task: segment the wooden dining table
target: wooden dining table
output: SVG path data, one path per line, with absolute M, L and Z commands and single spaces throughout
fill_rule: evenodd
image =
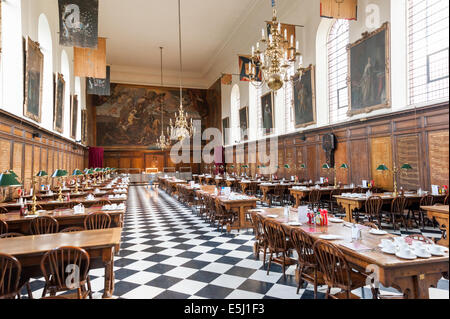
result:
M 75 214 L 74 209 L 61 209 L 46 211 L 40 211 L 37 215 L 29 216 L 20 216 L 20 211 L 15 211 L 5 214 L 0 214 L 0 219 L 8 224 L 8 232 L 14 232 L 26 235 L 31 235 L 30 223 L 32 219 L 41 216 L 50 216 L 58 221 L 60 231 L 65 228 L 74 227 L 84 227 L 84 220 L 89 214 L 97 212 L 103 212 L 109 215 L 111 218 L 111 227 L 123 227 L 123 217 L 126 209 L 108 210 L 102 210 L 102 207 L 92 207 L 90 208 L 85 208 L 85 212 Z
M 420 208 L 427 212 L 427 214 L 428 218 L 432 219 L 434 218 L 445 231 L 445 237 L 438 241 L 438 244 L 443 245 L 447 247 L 449 247 L 449 241 L 448 237 L 449 233 L 449 206 L 447 205 L 443 205 L 441 206 L 423 206 Z
M 361 194 L 361 197 L 350 197 L 339 195 L 333 196 L 336 198 L 338 205 L 340 205 L 344 208 L 346 215 L 345 220 L 349 222 L 354 222 L 353 215 L 353 211 L 357 210 L 361 211 L 365 205 L 367 198 L 365 194 Z M 419 203 L 422 197 L 421 195 L 415 194 L 406 194 L 405 197 L 407 202 L 406 206 L 407 206 Z M 394 198 L 396 198 L 392 195 L 382 194 L 374 194 L 371 196 L 379 196 L 382 200 L 384 205 L 390 205 Z M 443 199 L 446 195 L 433 195 L 434 199 L 439 200 Z
M 246 180 L 241 180 L 239 183 L 241 187 L 242 192 L 245 193 L 248 187 L 249 189 L 250 185 L 256 185 L 257 187 L 262 183 L 263 183 L 262 181 Z
M 405 260 L 393 255 L 383 253 L 379 247 L 382 239 L 391 239 L 396 236 L 389 234 L 380 236 L 371 234 L 369 228 L 360 225 L 362 233 L 362 239 L 358 241 L 352 241 L 352 224 L 346 222 L 337 224 L 330 223 L 330 226 L 318 227 L 306 224 L 299 226 L 290 226 L 288 222 L 298 222 L 298 210 L 290 210 L 289 217 L 284 217 L 284 208 L 267 208 L 260 210 L 251 210 L 248 212 L 256 212 L 261 215 L 264 219 L 270 219 L 275 220 L 281 223 L 288 235 L 292 229 L 300 228 L 311 236 L 314 241 L 319 240 L 322 235 L 335 235 L 343 238 L 332 242 L 341 249 L 344 254 L 346 259 L 353 268 L 363 272 L 371 272 L 375 270 L 374 277 L 385 287 L 392 287 L 401 291 L 406 298 L 417 299 L 429 299 L 429 287 L 436 287 L 438 282 L 442 277 L 444 273 L 448 273 L 449 267 L 449 259 L 448 250 L 443 257 L 433 257 L 426 259 Z M 276 215 L 276 218 L 269 218 L 269 215 Z
M 289 190 L 291 195 L 295 198 L 295 206 L 296 208 L 300 206 L 303 201 L 308 198 L 310 193 L 317 188 L 313 187 L 306 187 L 304 188 L 292 188 Z M 347 186 L 340 188 L 336 188 L 332 186 L 328 187 L 322 187 L 318 189 L 321 193 L 321 196 L 330 196 L 331 192 L 333 191 L 337 191 L 337 190 L 346 192 L 351 192 L 356 188 L 354 187 Z M 369 188 L 361 188 L 366 190 Z
M 81 204 L 86 205 L 94 205 L 100 202 L 109 202 L 112 204 L 119 204 L 127 201 L 127 198 L 119 198 L 99 197 L 95 197 L 94 200 L 88 200 L 85 198 L 80 198 L 70 199 L 70 201 L 45 200 L 36 201 L 37 206 L 45 210 L 50 210 L 69 206 L 73 206 Z M 22 204 L 16 202 L 8 203 L 1 203 L 0 206 L 10 211 L 19 210 Z M 28 200 L 26 204 L 30 210 L 32 202 Z
M 229 233 L 232 229 L 240 230 L 252 228 L 251 220 L 246 217 L 248 211 L 252 209 L 256 208 L 256 204 L 258 200 L 256 197 L 249 197 L 242 199 L 231 199 L 228 197 L 215 195 L 213 189 L 205 189 L 201 190 L 196 190 L 196 192 L 205 196 L 210 196 L 214 198 L 219 200 L 221 205 L 225 208 L 226 211 L 232 211 L 237 213 L 238 219 L 231 225 L 227 225 L 227 232 Z
M 43 235 L 17 237 L 15 238 L 0 239 L 0 253 L 14 256 L 19 260 L 22 266 L 22 275 L 26 278 L 38 278 L 43 276 L 40 267 L 40 263 L 43 256 L 46 252 L 59 247 L 73 246 L 82 248 L 87 251 L 90 257 L 90 269 L 104 268 L 105 273 L 103 298 L 112 298 L 114 291 L 114 255 L 118 253 L 120 248 L 122 228 L 110 228 L 111 229 L 85 231 L 72 233 L 62 233 Z

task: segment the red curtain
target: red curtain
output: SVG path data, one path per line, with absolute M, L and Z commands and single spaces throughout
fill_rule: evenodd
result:
M 94 147 L 90 147 L 89 150 L 89 168 L 101 168 L 103 167 L 104 157 L 104 149 L 102 148 Z

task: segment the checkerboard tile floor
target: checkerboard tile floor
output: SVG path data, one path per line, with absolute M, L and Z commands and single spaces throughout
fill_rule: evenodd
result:
M 254 237 L 251 230 L 244 232 L 222 233 L 199 217 L 189 208 L 184 206 L 160 190 L 150 190 L 145 187 L 130 187 L 127 212 L 124 219 L 125 225 L 123 230 L 121 250 L 114 263 L 115 279 L 114 297 L 126 299 L 291 299 L 313 299 L 313 287 L 309 285 L 304 287 L 296 295 L 296 285 L 294 277 L 295 267 L 290 267 L 287 271 L 287 278 L 283 279 L 281 267 L 273 265 L 268 276 L 262 262 L 254 259 L 252 251 Z M 104 283 L 104 269 L 94 269 L 89 272 L 95 299 L 102 297 Z M 430 290 L 432 298 L 449 298 L 448 280 L 441 280 L 437 289 Z M 32 280 L 31 285 L 35 298 L 40 297 L 45 281 L 41 278 Z M 318 298 L 324 298 L 326 287 L 319 287 Z M 371 298 L 370 289 L 364 288 L 364 298 Z M 389 294 L 396 290 L 388 289 L 381 289 Z M 362 289 L 353 292 L 358 295 L 362 295 Z

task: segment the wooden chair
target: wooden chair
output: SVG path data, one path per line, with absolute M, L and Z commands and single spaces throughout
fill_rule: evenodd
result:
M 110 228 L 111 224 L 111 218 L 108 213 L 102 212 L 95 212 L 90 214 L 85 218 L 84 222 L 84 226 L 85 230 L 91 230 L 106 229 Z
M 221 204 L 219 200 L 216 200 L 215 203 L 216 214 L 215 215 L 215 220 L 218 224 L 218 228 L 220 228 L 221 232 L 223 232 L 224 226 L 231 225 L 234 223 L 237 214 L 235 212 L 231 211 L 227 211 L 223 205 Z
M 0 214 L 7 214 L 9 212 L 8 209 L 7 209 L 4 207 L 0 207 Z
M 290 236 L 290 240 L 292 241 L 292 245 L 297 252 L 298 258 L 297 273 L 298 281 L 297 295 L 304 281 L 314 285 L 314 298 L 317 299 L 317 289 L 318 285 L 323 285 L 325 284 L 322 273 L 319 273 L 317 261 L 314 255 L 314 248 L 313 250 L 314 243 L 313 239 L 307 233 L 300 229 L 292 229 Z
M 370 222 L 372 222 L 375 220 L 379 221 L 378 222 L 378 227 L 381 228 L 381 223 L 382 219 L 381 210 L 383 203 L 383 201 L 381 197 L 377 196 L 371 196 L 366 200 L 365 205 L 365 212 L 367 215 Z
M 0 235 L 1 235 L 8 232 L 8 224 L 2 220 L 0 220 Z
M 270 206 L 272 206 L 274 202 L 276 202 L 280 204 L 280 206 L 283 206 L 285 194 L 285 188 L 279 185 L 276 185 L 274 189 L 272 194 L 269 194 L 270 200 Z
M 9 238 L 15 238 L 24 236 L 23 234 L 19 233 L 5 233 L 1 235 L 0 234 L 0 239 Z
M 22 268 L 21 263 L 13 256 L 0 253 L 0 299 L 15 299 L 16 296 L 20 296 L 20 291 L 19 284 Z
M 85 231 L 85 228 L 81 227 L 69 227 L 67 228 L 66 228 L 60 231 L 60 233 L 71 233 L 76 232 Z
M 309 197 L 308 205 L 312 208 L 310 209 L 312 209 L 321 207 L 320 206 L 321 193 L 319 189 L 314 189 L 310 192 Z
M 354 194 L 358 193 L 362 193 L 363 191 L 363 189 L 362 188 L 358 186 L 359 187 L 355 187 L 352 192 Z
M 258 188 L 257 184 L 253 183 L 250 183 L 247 188 L 245 192 L 246 195 L 249 196 L 256 196 L 257 192 L 257 188 Z
M 359 299 L 359 297 L 351 293 L 351 291 L 366 286 L 366 282 L 367 276 L 359 272 L 355 271 L 350 267 L 341 250 L 335 245 L 329 242 L 322 240 L 318 240 L 313 246 L 319 269 L 322 272 L 324 281 L 327 286 L 326 299 L 330 298 L 335 299 Z M 331 288 L 340 288 L 341 292 L 331 295 Z M 377 295 L 374 288 L 372 289 L 374 298 L 375 299 Z
M 288 256 L 290 251 L 293 247 L 290 241 L 288 243 L 285 232 L 281 224 L 277 222 L 270 220 L 266 220 L 264 223 L 264 232 L 267 239 L 268 245 L 268 249 L 270 254 L 267 272 L 267 275 L 269 275 L 270 267 L 273 262 L 282 266 L 283 274 L 284 279 L 286 279 L 286 275 L 285 271 L 287 266 L 293 265 L 297 262 L 289 257 Z M 277 256 L 281 253 L 281 257 Z M 275 253 L 275 259 L 273 256 Z
M 57 292 L 71 291 L 76 289 L 77 291 L 76 295 L 72 296 L 67 296 L 67 298 L 84 299 L 88 296 L 92 299 L 92 295 L 90 282 L 88 274 L 90 262 L 90 258 L 88 254 L 84 249 L 77 247 L 60 247 L 47 252 L 42 258 L 40 266 L 46 282 L 43 291 L 42 297 L 46 297 L 48 291 L 51 296 L 55 296 Z M 69 276 L 78 277 L 79 281 L 77 282 L 70 282 L 69 286 L 67 285 L 70 278 Z M 74 271 L 77 271 L 78 276 L 74 276 Z M 70 267 L 71 271 L 67 272 L 68 267 Z
M 447 194 L 444 200 L 444 205 L 449 205 L 449 194 Z
M 406 217 L 404 213 L 405 208 L 406 204 L 406 198 L 403 196 L 399 196 L 395 198 L 394 199 L 391 204 L 391 209 L 389 213 L 390 214 L 394 230 L 396 230 L 396 217 L 399 217 L 407 230 L 408 228 Z
M 328 209 L 330 213 L 334 213 L 338 206 L 336 198 L 334 196 L 343 194 L 341 189 L 335 189 L 330 192 L 330 194 L 329 199 L 323 201 L 326 205 L 327 210 Z
M 258 261 L 259 259 L 259 254 L 262 249 L 263 252 L 263 264 L 265 267 L 268 242 L 266 236 L 265 238 L 264 227 L 264 221 L 262 217 L 257 213 L 250 213 L 253 228 L 255 237 L 254 252 L 255 257 Z
M 48 216 L 40 216 L 36 218 L 34 218 L 31 222 L 31 231 L 33 235 L 37 235 L 50 234 L 57 233 L 59 228 L 59 224 L 57 220 L 52 217 Z
M 431 195 L 424 195 L 420 200 L 418 207 L 416 207 L 416 210 L 413 209 L 408 212 L 408 219 L 412 218 L 418 226 L 418 228 L 420 224 L 423 230 L 425 226 L 425 222 L 429 219 L 427 217 L 427 213 L 420 207 L 425 206 L 433 206 L 434 202 L 434 197 Z M 417 213 L 417 218 L 416 216 Z

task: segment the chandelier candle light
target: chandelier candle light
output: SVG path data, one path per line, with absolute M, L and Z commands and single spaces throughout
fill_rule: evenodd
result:
M 291 81 L 298 76 L 299 80 L 303 72 L 303 58 L 299 50 L 299 41 L 294 46 L 294 34 L 289 40 L 286 28 L 283 35 L 281 24 L 278 20 L 277 16 L 277 12 L 274 1 L 272 1 L 273 11 L 273 17 L 270 23 L 270 34 L 266 35 L 265 28 L 262 29 L 262 39 L 256 45 L 256 51 L 254 45 L 252 48 L 251 62 L 249 66 L 250 72 L 249 76 L 253 85 L 259 87 L 264 83 L 273 91 L 277 91 L 283 87 L 284 83 Z M 298 62 L 297 72 L 293 77 L 289 78 L 288 73 L 290 67 L 295 65 Z M 257 70 L 260 69 L 262 73 L 262 83 L 258 77 Z M 261 48 L 265 45 L 265 49 Z
M 188 119 L 187 112 L 184 111 L 183 104 L 182 79 L 182 74 L 183 70 L 182 63 L 182 47 L 181 24 L 181 9 L 180 0 L 178 0 L 179 31 L 179 40 L 180 62 L 180 106 L 175 118 L 174 123 L 172 123 L 172 119 L 170 119 L 170 126 L 168 130 L 169 137 L 173 140 L 177 140 L 180 142 L 184 141 L 187 138 L 191 138 L 195 133 L 192 117 L 189 122 Z

